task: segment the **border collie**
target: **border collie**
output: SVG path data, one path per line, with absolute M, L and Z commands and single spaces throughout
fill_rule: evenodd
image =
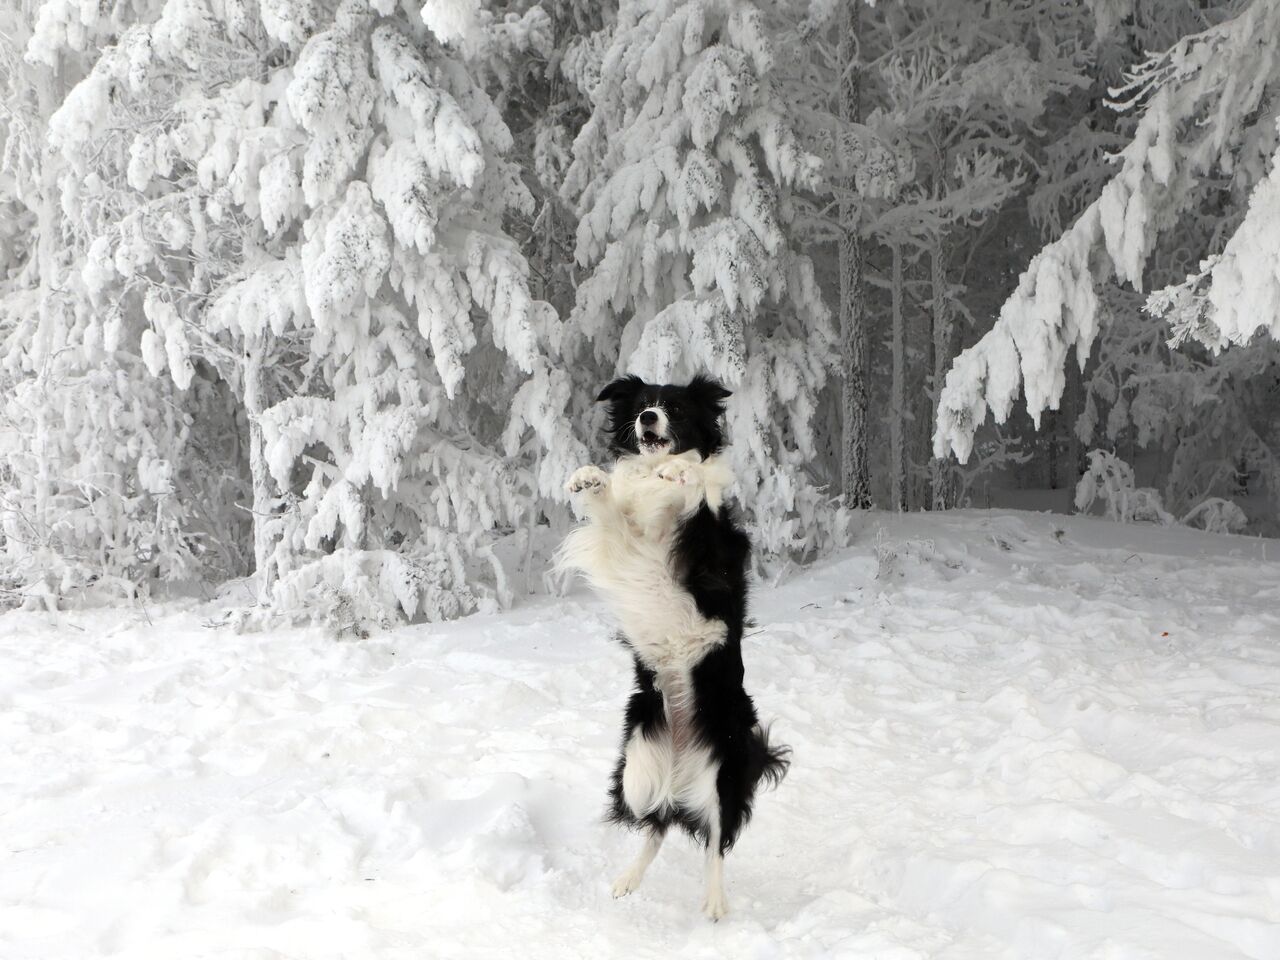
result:
M 609 438 L 618 462 L 610 474 L 593 465 L 577 469 L 566 486 L 587 521 L 571 532 L 560 551 L 559 565 L 580 571 L 611 606 L 634 658 L 635 687 L 627 705 L 621 750 L 610 786 L 610 819 L 644 832 L 646 840 L 638 857 L 612 886 L 615 898 L 636 890 L 672 824 L 681 827 L 706 847 L 706 915 L 716 921 L 728 912 L 723 886 L 723 859 L 749 818 L 756 789 L 761 780 L 776 785 L 788 769 L 788 748 L 771 746 L 743 684 L 742 642 L 747 604 L 746 573 L 750 544 L 724 494 L 733 479 L 720 454 L 724 443 L 720 422 L 729 391 L 710 378 L 697 377 L 686 386 L 651 385 L 632 375 L 607 384 L 596 400 L 610 403 Z

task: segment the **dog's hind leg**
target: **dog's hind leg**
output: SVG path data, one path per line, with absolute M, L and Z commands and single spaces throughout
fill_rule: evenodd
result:
M 635 860 L 615 882 L 612 889 L 613 897 L 619 898 L 627 895 L 638 888 L 647 869 L 653 861 L 662 845 L 665 834 L 665 828 L 657 827 L 648 827 L 645 843 Z
M 723 870 L 724 857 L 720 846 L 721 832 L 717 810 L 710 827 L 706 852 L 705 878 L 706 882 L 706 894 L 703 905 L 703 911 L 708 918 L 714 921 L 718 921 L 727 915 L 729 909 L 727 899 L 724 891 Z

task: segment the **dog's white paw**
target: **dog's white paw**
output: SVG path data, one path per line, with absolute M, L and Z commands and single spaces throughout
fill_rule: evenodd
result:
M 629 869 L 614 882 L 612 889 L 612 895 L 615 899 L 624 897 L 636 890 L 640 885 L 644 873 Z
M 608 475 L 598 467 L 593 465 L 579 467 L 571 476 L 566 485 L 566 491 L 571 494 L 576 494 L 584 492 L 595 493 L 603 489 L 608 482 Z
M 703 912 L 710 920 L 717 922 L 727 916 L 729 910 L 728 901 L 722 889 L 714 892 L 709 892 L 703 904 Z
M 687 486 L 697 483 L 699 479 L 698 467 L 686 461 L 673 460 L 659 466 L 655 475 L 659 478 L 678 485 Z

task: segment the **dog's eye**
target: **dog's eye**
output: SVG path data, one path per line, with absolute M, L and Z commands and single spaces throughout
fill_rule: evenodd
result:
M 678 416 L 681 412 L 681 405 L 674 403 L 668 403 L 666 406 L 666 411 L 670 417 Z

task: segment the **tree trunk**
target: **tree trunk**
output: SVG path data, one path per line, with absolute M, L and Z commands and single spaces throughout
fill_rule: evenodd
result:
M 946 305 L 945 286 L 946 282 L 944 256 L 941 237 L 935 238 L 931 252 L 932 330 L 932 353 L 933 357 L 931 395 L 935 423 L 945 373 L 950 360 L 951 338 L 951 327 Z M 945 510 L 955 503 L 954 478 L 945 461 L 933 456 L 930 461 L 930 469 L 932 510 Z
M 274 506 L 272 482 L 266 460 L 260 416 L 265 408 L 265 387 L 264 362 L 270 348 L 271 334 L 268 330 L 259 337 L 252 337 L 247 340 L 244 376 L 244 404 L 249 427 L 249 460 L 252 484 L 252 512 L 255 574 L 258 578 L 258 598 L 261 603 L 269 603 L 275 572 L 272 562 L 273 546 L 272 538 L 267 528 Z
M 861 509 L 871 507 L 867 435 L 868 388 L 868 353 L 863 272 L 864 252 L 859 232 L 860 204 L 854 193 L 854 184 L 851 176 L 846 180 L 839 206 L 838 266 L 840 283 L 839 317 L 844 378 L 841 401 L 842 493 L 846 508 Z M 840 118 L 846 124 L 860 122 L 860 72 L 856 67 L 860 0 L 846 0 L 837 59 L 841 73 L 838 110 Z
M 931 398 L 934 361 L 932 304 L 927 299 L 915 313 L 916 326 L 912 327 L 913 311 L 908 313 L 908 344 L 919 344 L 918 352 L 907 351 L 908 369 L 911 373 L 908 382 L 908 414 L 911 431 L 908 447 L 910 469 L 916 472 L 908 484 L 908 509 L 912 511 L 928 510 L 932 502 L 931 474 L 929 468 L 932 452 L 933 411 Z M 910 311 L 910 299 L 905 304 Z
M 1080 442 L 1076 428 L 1081 412 L 1083 388 L 1083 375 L 1077 363 L 1069 358 L 1065 366 L 1066 382 L 1064 405 L 1064 414 L 1067 428 L 1066 455 L 1067 461 L 1064 488 L 1066 495 L 1066 512 L 1073 515 L 1076 511 L 1075 500 L 1075 488 L 1080 476 Z
M 903 286 L 903 272 L 901 246 L 896 244 L 892 248 L 892 278 L 891 289 L 892 311 L 892 376 L 890 414 L 890 431 L 891 509 L 900 512 L 904 509 L 905 447 L 905 392 L 904 325 L 902 304 Z

